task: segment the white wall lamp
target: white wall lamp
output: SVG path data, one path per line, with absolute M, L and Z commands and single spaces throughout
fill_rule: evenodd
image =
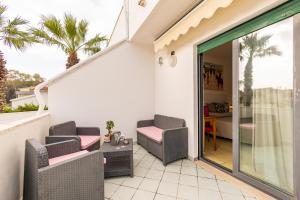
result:
M 169 59 L 169 64 L 173 67 L 175 67 L 177 64 L 177 56 L 175 55 L 175 51 L 171 51 L 171 53 Z
M 146 6 L 146 0 L 138 0 L 138 5 L 144 7 Z
M 158 59 L 158 62 L 161 67 L 163 64 L 163 57 L 160 56 Z

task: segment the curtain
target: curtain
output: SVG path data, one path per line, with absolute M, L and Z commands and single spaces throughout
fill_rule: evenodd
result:
M 293 89 L 285 89 L 265 88 L 263 89 L 254 89 L 252 102 L 253 106 L 253 119 L 254 127 L 253 132 L 252 159 L 255 176 L 288 191 L 293 191 L 293 115 Z

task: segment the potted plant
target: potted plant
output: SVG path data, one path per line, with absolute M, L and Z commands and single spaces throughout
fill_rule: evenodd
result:
M 108 134 L 107 134 L 109 137 L 110 139 L 112 135 L 112 130 L 114 127 L 114 122 L 111 120 L 107 121 L 106 122 L 106 129 L 108 130 Z

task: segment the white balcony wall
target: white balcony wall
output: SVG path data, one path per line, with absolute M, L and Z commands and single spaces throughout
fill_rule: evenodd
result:
M 120 13 L 114 28 L 109 41 L 108 47 L 112 46 L 112 45 L 116 44 L 121 41 L 128 38 L 128 27 L 126 9 L 127 8 L 123 7 Z
M 38 103 L 35 95 L 28 95 L 30 96 L 26 96 L 13 99 L 9 100 L 11 101 L 11 104 L 12 108 L 16 108 L 20 105 L 31 104 L 38 105 Z M 41 94 L 45 100 L 46 105 L 48 106 L 48 93 L 46 92 L 41 92 Z
M 86 65 L 82 66 L 59 79 L 49 85 L 49 108 L 54 124 L 71 120 L 74 120 L 80 126 L 95 126 L 100 127 L 102 134 L 106 134 L 105 123 L 108 120 L 113 120 L 116 126 L 115 130 L 119 130 L 128 137 L 136 139 L 136 124 L 138 120 L 152 118 L 154 113 L 154 54 L 151 48 L 141 46 L 126 42 L 115 47 L 107 53 L 100 56 Z
M 151 13 L 152 12 L 154 7 L 156 6 L 159 1 L 160 0 L 146 0 L 146 3 L 144 7 L 138 5 L 138 0 L 128 0 L 129 19 L 129 38 L 131 39 L 135 34 L 141 26 L 143 23 Z
M 1 113 L 0 116 L 0 128 L 11 125 L 11 124 L 21 120 L 35 116 L 38 113 L 35 111 L 31 111 L 27 112 L 21 112 L 5 113 Z
M 284 2 L 283 0 L 261 0 L 256 2 L 245 0 L 236 0 L 228 7 L 224 9 L 219 9 L 212 18 L 206 20 L 199 24 L 197 28 L 192 29 L 186 34 L 182 36 L 176 41 L 156 54 L 156 61 L 157 61 L 160 56 L 164 59 L 164 64 L 160 65 L 156 62 L 155 71 L 155 112 L 176 117 L 180 117 L 185 119 L 189 128 L 189 155 L 194 158 L 198 156 L 198 145 L 197 118 L 197 74 L 196 49 L 196 45 L 232 28 Z M 173 67 L 169 64 L 168 59 L 171 51 L 175 51 L 177 58 L 177 65 Z
M 50 118 L 49 114 L 41 114 L 43 115 L 31 117 L 15 123 L 5 128 L 0 128 L 0 145 L 1 149 L 0 154 L 0 164 L 1 168 L 0 173 L 0 199 L 7 200 L 17 200 L 22 199 L 23 191 L 24 164 L 25 146 L 25 141 L 30 138 L 34 138 L 41 142 L 44 142 L 44 137 L 48 134 L 48 130 L 50 125 Z

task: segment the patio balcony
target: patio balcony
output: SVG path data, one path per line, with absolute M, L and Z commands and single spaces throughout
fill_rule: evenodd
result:
M 149 153 L 142 147 L 136 143 L 133 145 L 134 171 L 134 177 L 127 176 L 105 179 L 104 190 L 105 199 L 123 200 L 130 199 L 154 199 L 158 200 L 181 199 L 226 199 L 230 200 L 235 199 L 247 200 L 262 199 L 272 199 L 271 197 L 259 191 L 200 161 L 195 162 L 186 159 L 176 161 L 164 167 L 163 162 Z M 48 130 L 53 119 L 49 113 L 45 113 L 38 115 L 23 119 L 4 127 L 0 131 L 0 137 L 1 153 L 0 162 L 1 166 L 0 177 L 1 181 L 0 188 L 0 194 L 5 199 L 22 199 L 23 189 L 24 154 L 25 146 L 24 146 L 26 139 L 34 138 L 43 143 L 44 137 L 48 135 Z
M 60 75 L 37 87 L 37 97 L 43 106 L 43 102 L 38 93 L 38 89 L 49 85 L 49 112 L 37 114 L 2 127 L 0 131 L 0 143 L 1 149 L 0 164 L 1 168 L 0 175 L 0 193 L 1 199 L 14 200 L 22 199 L 23 191 L 25 141 L 30 138 L 34 138 L 43 143 L 45 138 L 49 133 L 49 127 L 54 124 L 71 120 L 82 126 L 95 126 L 100 128 L 101 135 L 105 134 L 105 121 L 114 120 L 118 129 L 128 138 L 132 138 L 136 142 L 136 124 L 138 120 L 152 118 L 157 109 L 156 101 L 154 93 L 154 77 L 155 70 L 153 61 L 156 60 L 152 49 L 139 45 L 123 41 L 110 47 L 104 51 L 77 65 Z M 251 200 L 258 199 L 272 199 L 271 197 L 232 177 L 200 161 L 192 162 L 197 156 L 197 130 L 193 129 L 193 119 L 186 119 L 186 124 L 189 129 L 189 160 L 180 160 L 164 166 L 160 160 L 135 143 L 133 148 L 134 170 L 134 176 L 105 179 L 104 194 L 106 199 L 120 200 L 133 199 L 154 199 L 158 200 L 179 199 Z M 172 115 L 180 117 L 180 113 L 171 113 Z
M 243 200 L 266 199 L 272 199 L 271 197 L 259 191 L 204 163 L 199 161 L 195 162 L 186 159 L 177 161 L 164 166 L 161 161 L 149 153 L 139 145 L 133 144 L 134 171 L 134 177 L 121 177 L 105 179 L 104 190 L 105 199 L 122 200 L 137 199 L 153 199 L 158 200 L 181 199 L 201 199 L 232 200 L 239 199 Z M 22 199 L 23 189 L 23 181 L 25 140 L 29 138 L 34 138 L 42 142 L 48 132 L 52 119 L 50 113 L 45 113 L 40 115 L 21 120 L 5 128 L 0 131 L 0 138 L 1 152 L 0 163 L 1 167 L 0 176 L 1 181 L 0 188 L 1 199 Z

